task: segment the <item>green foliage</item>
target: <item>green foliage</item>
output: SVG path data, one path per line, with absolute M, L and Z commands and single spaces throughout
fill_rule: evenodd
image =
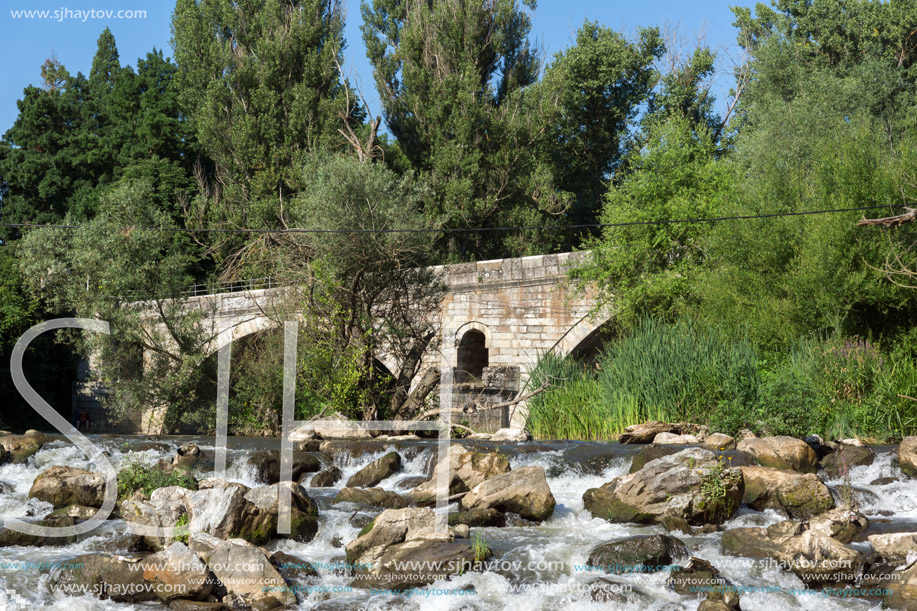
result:
M 486 535 L 483 529 L 475 531 L 472 543 L 473 558 L 475 563 L 481 562 L 487 559 L 488 556 L 492 555 L 491 549 L 489 547 L 486 540 Z
M 699 508 L 705 513 L 706 521 L 717 523 L 731 516 L 737 508 L 732 500 L 728 495 L 728 491 L 742 481 L 742 473 L 738 470 L 734 470 L 729 467 L 725 458 L 721 454 L 713 466 L 703 470 L 701 475 L 700 500 Z
M 175 528 L 179 530 L 175 540 L 183 543 L 188 544 L 190 537 L 190 531 L 188 526 L 190 521 L 187 513 L 183 513 L 178 519 L 175 524 Z
M 125 499 L 131 496 L 135 491 L 140 490 L 148 496 L 156 489 L 172 486 L 178 486 L 192 490 L 198 490 L 197 480 L 191 475 L 185 471 L 179 470 L 172 472 L 165 471 L 157 466 L 149 467 L 129 457 L 127 466 L 118 472 L 118 489 L 119 499 Z

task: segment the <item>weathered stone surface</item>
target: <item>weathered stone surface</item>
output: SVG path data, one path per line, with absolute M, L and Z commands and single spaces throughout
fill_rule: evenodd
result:
M 88 520 L 95 516 L 98 511 L 98 508 L 79 505 L 71 505 L 54 511 L 47 517 L 53 517 L 64 516 L 71 517 L 81 522 Z
M 698 438 L 693 435 L 681 435 L 673 433 L 663 432 L 656 435 L 652 443 L 659 445 L 688 445 L 700 443 Z
M 494 442 L 525 442 L 531 440 L 531 435 L 523 429 L 501 428 L 494 433 L 491 437 L 490 440 Z
M 309 482 L 309 487 L 331 487 L 339 481 L 343 475 L 340 469 L 334 465 L 315 474 Z
M 616 606 L 610 608 L 616 608 L 621 605 L 632 604 L 638 604 L 644 606 L 650 603 L 651 599 L 642 592 L 629 584 L 621 582 L 617 582 L 602 578 L 591 581 L 587 584 L 590 592 L 590 597 L 594 602 L 605 603 L 609 603 Z
M 503 454 L 495 452 L 486 453 L 471 451 L 460 451 L 453 447 L 449 454 L 449 496 L 469 491 L 476 486 L 490 478 L 510 471 L 509 459 Z M 446 468 L 446 460 L 437 464 L 431 478 L 417 486 L 406 495 L 418 504 L 425 504 L 435 502 L 439 474 Z
M 318 529 L 318 507 L 301 485 L 289 483 L 280 483 L 269 486 L 254 488 L 245 494 L 244 498 L 249 504 L 245 506 L 242 520 L 243 528 L 236 536 L 256 544 L 263 544 L 273 537 L 279 537 L 291 539 L 301 542 L 307 542 L 313 539 Z M 291 492 L 291 534 L 277 534 L 277 526 L 281 488 L 289 488 Z
M 0 445 L 9 455 L 8 460 L 16 464 L 20 464 L 25 462 L 42 448 L 42 440 L 39 436 L 31 435 L 8 435 L 0 438 Z
M 852 510 L 846 507 L 840 507 L 817 515 L 809 519 L 808 529 L 816 531 L 835 539 L 842 543 L 847 544 L 853 541 L 854 537 L 868 528 L 869 522 L 865 515 L 857 511 Z
M 664 445 L 645 445 L 632 457 L 629 472 L 634 473 L 641 469 L 649 462 L 653 460 L 674 454 L 681 451 L 677 448 Z
M 708 561 L 695 557 L 691 557 L 687 565 L 679 570 L 672 572 L 666 583 L 672 589 L 682 595 L 695 597 L 698 592 L 707 591 L 707 597 L 699 608 L 737 610 L 739 609 L 740 597 L 738 591 L 733 584 L 720 575 L 720 571 Z
M 624 444 L 651 444 L 658 433 L 671 433 L 680 434 L 681 430 L 677 425 L 656 421 L 630 426 L 625 429 L 625 433 L 621 434 L 618 439 L 619 443 Z
M 904 473 L 911 477 L 917 477 L 917 435 L 903 438 L 898 448 L 898 456 L 899 466 Z
M 506 525 L 506 516 L 498 510 L 491 508 L 485 509 L 473 509 L 468 511 L 456 512 L 450 512 L 448 519 L 449 526 L 464 525 L 471 527 L 502 527 Z
M 192 470 L 202 457 L 202 451 L 195 443 L 186 443 L 179 448 L 172 462 L 172 468 L 182 470 L 188 471 Z
M 863 446 L 853 446 L 843 445 L 840 450 L 827 455 L 820 460 L 820 465 L 829 477 L 834 478 L 842 476 L 846 464 L 847 469 L 857 466 L 871 465 L 875 459 L 875 454 L 870 448 Z
M 814 530 L 808 530 L 799 535 L 783 539 L 775 556 L 778 561 L 791 568 L 792 572 L 808 587 L 813 588 L 832 587 L 853 582 L 862 570 L 864 559 L 860 553 L 834 539 Z
M 754 558 L 761 558 L 774 557 L 779 547 L 779 539 L 769 535 L 766 529 L 758 527 L 733 528 L 724 532 L 721 538 L 721 549 L 724 554 Z
M 510 512 L 515 513 L 526 519 L 539 522 L 546 520 L 552 515 L 556 502 L 549 488 L 543 467 L 531 466 L 518 469 L 492 477 L 479 484 L 463 497 L 461 504 L 464 510 L 493 508 L 505 513 Z
M 322 439 L 370 439 L 374 436 L 372 431 L 360 429 L 350 429 L 336 428 L 333 423 L 340 422 L 356 424 L 338 413 L 334 413 L 321 419 L 320 423 L 315 425 L 314 432 L 316 436 Z
M 0 547 L 18 546 L 31 547 L 52 547 L 69 545 L 77 541 L 80 538 L 76 536 L 66 537 L 49 537 L 41 535 L 33 535 L 19 532 L 13 530 L 7 529 L 0 531 Z M 77 523 L 75 519 L 69 516 L 51 516 L 35 523 L 42 526 L 53 527 L 73 526 Z
M 834 501 L 827 487 L 812 473 L 802 474 L 794 471 L 763 467 L 741 467 L 745 480 L 744 502 L 756 510 L 773 509 L 782 509 L 792 518 L 806 519 L 834 508 Z
M 280 473 L 281 467 L 279 450 L 266 450 L 252 454 L 249 458 L 249 463 L 254 466 L 256 479 L 260 482 L 267 484 L 275 484 L 280 482 Z M 322 466 L 321 461 L 313 454 L 296 451 L 292 451 L 292 481 L 299 482 L 305 474 L 321 471 Z
M 394 492 L 388 491 L 381 488 L 344 488 L 335 496 L 334 503 L 347 502 L 371 505 L 381 507 L 398 509 L 406 507 L 411 503 L 408 499 Z
M 155 589 L 158 597 L 165 602 L 180 598 L 194 600 L 204 600 L 211 593 L 213 586 L 210 572 L 207 567 L 194 552 L 181 542 L 175 542 L 162 551 L 147 557 L 142 563 L 144 580 L 157 586 Z
M 675 563 L 676 559 L 687 556 L 687 548 L 679 539 L 665 535 L 646 535 L 629 537 L 601 544 L 591 550 L 587 561 L 587 565 L 607 573 L 638 573 L 657 572 Z
M 752 454 L 761 466 L 780 469 L 789 469 L 804 473 L 815 473 L 817 469 L 817 456 L 810 446 L 803 441 L 792 437 L 783 436 L 743 439 L 737 443 L 737 449 Z
M 720 433 L 714 433 L 706 438 L 703 443 L 704 448 L 712 451 L 735 450 L 737 443 L 735 437 Z
M 104 500 L 105 482 L 103 476 L 86 470 L 65 466 L 53 466 L 38 475 L 34 481 L 29 493 L 30 498 L 35 498 L 51 503 L 56 509 L 73 505 L 81 505 L 100 508 Z
M 884 606 L 891 609 L 910 611 L 917 611 L 917 562 L 913 562 L 894 573 L 893 578 L 880 583 L 880 587 L 890 592 L 883 598 Z
M 874 551 L 884 560 L 904 560 L 911 553 L 917 553 L 917 533 L 913 532 L 906 533 L 894 533 L 870 535 L 867 538 Z
M 285 581 L 262 550 L 249 542 L 239 539 L 223 541 L 205 533 L 199 533 L 191 536 L 190 548 L 206 562 L 216 577 L 223 584 L 230 595 L 239 597 L 246 604 L 256 609 L 272 609 L 284 606 L 292 606 L 296 604 L 295 594 L 289 589 Z
M 741 503 L 744 487 L 741 472 L 734 469 L 726 469 L 730 479 L 724 481 L 725 502 L 715 503 L 703 495 L 702 487 L 705 478 L 720 466 L 713 453 L 699 448 L 690 448 L 669 456 L 650 461 L 639 471 L 616 478 L 599 488 L 587 490 L 583 497 L 585 508 L 595 516 L 614 522 L 659 523 L 666 514 L 683 518 L 690 524 L 720 523 L 734 515 Z
M 382 457 L 370 463 L 347 480 L 347 487 L 359 488 L 363 487 L 367 488 L 375 486 L 388 477 L 401 470 L 402 461 L 400 455 L 396 452 L 390 452 Z
M 140 559 L 104 554 L 90 554 L 80 556 L 61 563 L 60 567 L 52 569 L 48 585 L 51 591 L 73 596 L 80 596 L 89 593 L 101 598 L 103 596 L 115 602 L 135 603 L 145 601 L 154 600 L 158 598 L 155 586 L 143 580 L 143 570 Z
M 153 492 L 149 501 L 136 501 L 128 500 L 120 503 L 120 512 L 122 517 L 130 523 L 135 523 L 141 526 L 156 527 L 174 527 L 182 516 L 188 515 L 190 504 L 189 499 L 191 491 L 181 487 L 174 486 L 157 489 Z M 138 529 L 138 533 L 142 535 L 149 546 L 156 551 L 163 550 L 177 539 L 174 535 L 147 534 Z
M 287 553 L 282 551 L 278 551 L 271 554 L 270 558 L 271 562 L 281 576 L 287 581 L 295 580 L 300 581 L 306 578 L 315 577 L 319 576 L 312 563 L 296 556 Z
M 405 508 L 403 509 L 391 509 L 384 511 L 372 521 L 370 528 L 364 530 L 359 537 L 346 546 L 347 560 L 353 564 L 362 559 L 367 564 L 371 564 L 380 557 L 386 547 L 412 539 L 433 538 L 435 514 L 430 508 Z
M 169 603 L 169 611 L 225 611 L 231 608 L 226 606 L 221 602 L 211 602 L 197 601 L 182 599 L 176 599 Z

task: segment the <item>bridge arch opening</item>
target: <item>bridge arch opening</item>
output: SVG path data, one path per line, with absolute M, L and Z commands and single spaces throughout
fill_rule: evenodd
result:
M 483 378 L 483 369 L 489 366 L 489 351 L 487 347 L 485 334 L 477 329 L 468 329 L 463 335 L 458 345 L 457 354 L 457 382 L 461 383 L 479 381 Z

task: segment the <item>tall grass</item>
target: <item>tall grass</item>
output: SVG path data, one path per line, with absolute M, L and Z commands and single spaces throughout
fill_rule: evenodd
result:
M 686 320 L 671 324 L 647 319 L 629 335 L 608 345 L 592 368 L 552 354 L 544 355 L 531 374 L 530 387 L 536 387 L 549 378 L 552 388 L 530 400 L 528 427 L 537 438 L 611 439 L 631 425 L 652 420 L 706 424 L 715 430 L 733 434 L 746 428 L 763 435 L 785 434 L 801 437 L 814 433 L 830 438 L 858 437 L 876 440 L 895 440 L 917 431 L 917 402 L 907 398 L 917 396 L 917 357 L 908 342 L 883 352 L 875 345 L 859 338 L 819 337 L 799 338 L 781 359 L 762 360 L 746 338 Z

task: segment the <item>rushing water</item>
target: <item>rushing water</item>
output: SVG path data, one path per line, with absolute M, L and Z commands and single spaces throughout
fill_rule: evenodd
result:
M 542 524 L 485 529 L 487 542 L 495 554 L 492 570 L 438 581 L 427 588 L 449 590 L 473 585 L 473 593 L 408 597 L 372 594 L 367 590 L 306 593 L 299 608 L 324 610 L 379 609 L 555 610 L 570 606 L 581 609 L 697 610 L 700 600 L 679 595 L 665 586 L 666 573 L 612 576 L 582 570 L 591 549 L 601 543 L 631 535 L 662 533 L 661 527 L 614 524 L 593 517 L 583 509 L 582 493 L 627 472 L 635 448 L 614 443 L 538 442 L 501 445 L 513 468 L 532 465 L 543 467 L 557 503 L 553 516 Z M 50 590 L 47 575 L 33 568 L 11 568 L 10 563 L 60 562 L 97 550 L 109 539 L 128 531 L 124 521 L 111 520 L 85 540 L 63 547 L 0 547 L 0 609 L 38 608 L 72 611 L 107 609 L 163 609 L 159 603 L 129 604 L 100 601 L 92 596 L 72 597 Z M 773 609 L 791 610 L 880 609 L 880 601 L 805 594 L 791 595 L 786 590 L 805 587 L 794 575 L 777 569 L 741 563 L 720 553 L 720 533 L 692 536 L 676 533 L 694 555 L 710 561 L 733 583 L 740 586 L 781 586 L 785 592 L 745 592 L 740 603 L 745 611 Z M 851 478 L 863 511 L 873 523 L 869 532 L 917 530 L 917 481 L 905 479 L 881 487 L 869 484 L 880 477 L 901 477 L 893 463 L 894 447 L 876 447 L 877 458 L 872 466 L 852 468 Z M 34 477 L 54 464 L 93 469 L 83 453 L 64 441 L 49 443 L 24 465 L 0 465 L 0 514 L 22 518 L 39 517 L 50 511 L 50 505 L 27 499 Z M 285 540 L 271 542 L 269 550 L 283 550 L 312 563 L 344 562 L 343 545 L 356 538 L 361 524 L 357 506 L 331 503 L 336 488 L 307 488 L 320 507 L 320 529 L 314 540 L 306 544 Z M 394 448 L 404 457 L 403 470 L 380 483 L 384 489 L 404 492 L 403 479 L 430 475 L 437 458 L 435 442 L 403 442 L 373 445 L 370 450 L 356 441 L 348 445 L 359 451 L 338 453 L 332 460 L 344 473 L 341 483 L 368 463 Z M 279 447 L 277 440 L 229 438 L 227 480 L 258 486 L 247 458 L 255 450 Z M 629 603 L 593 603 L 587 584 L 600 577 L 631 584 L 644 596 L 633 596 Z M 133 458 L 149 464 L 174 455 L 180 444 L 194 440 L 204 451 L 213 450 L 213 439 L 173 437 L 160 439 L 163 448 L 131 453 Z M 776 513 L 742 510 L 726 527 L 765 526 L 782 520 Z M 91 440 L 104 449 L 117 469 L 128 459 L 125 444 L 138 438 L 95 438 Z M 321 587 L 347 589 L 353 578 L 321 569 Z M 858 549 L 868 550 L 868 543 L 853 543 Z M 839 487 L 840 481 L 828 481 L 829 486 Z

